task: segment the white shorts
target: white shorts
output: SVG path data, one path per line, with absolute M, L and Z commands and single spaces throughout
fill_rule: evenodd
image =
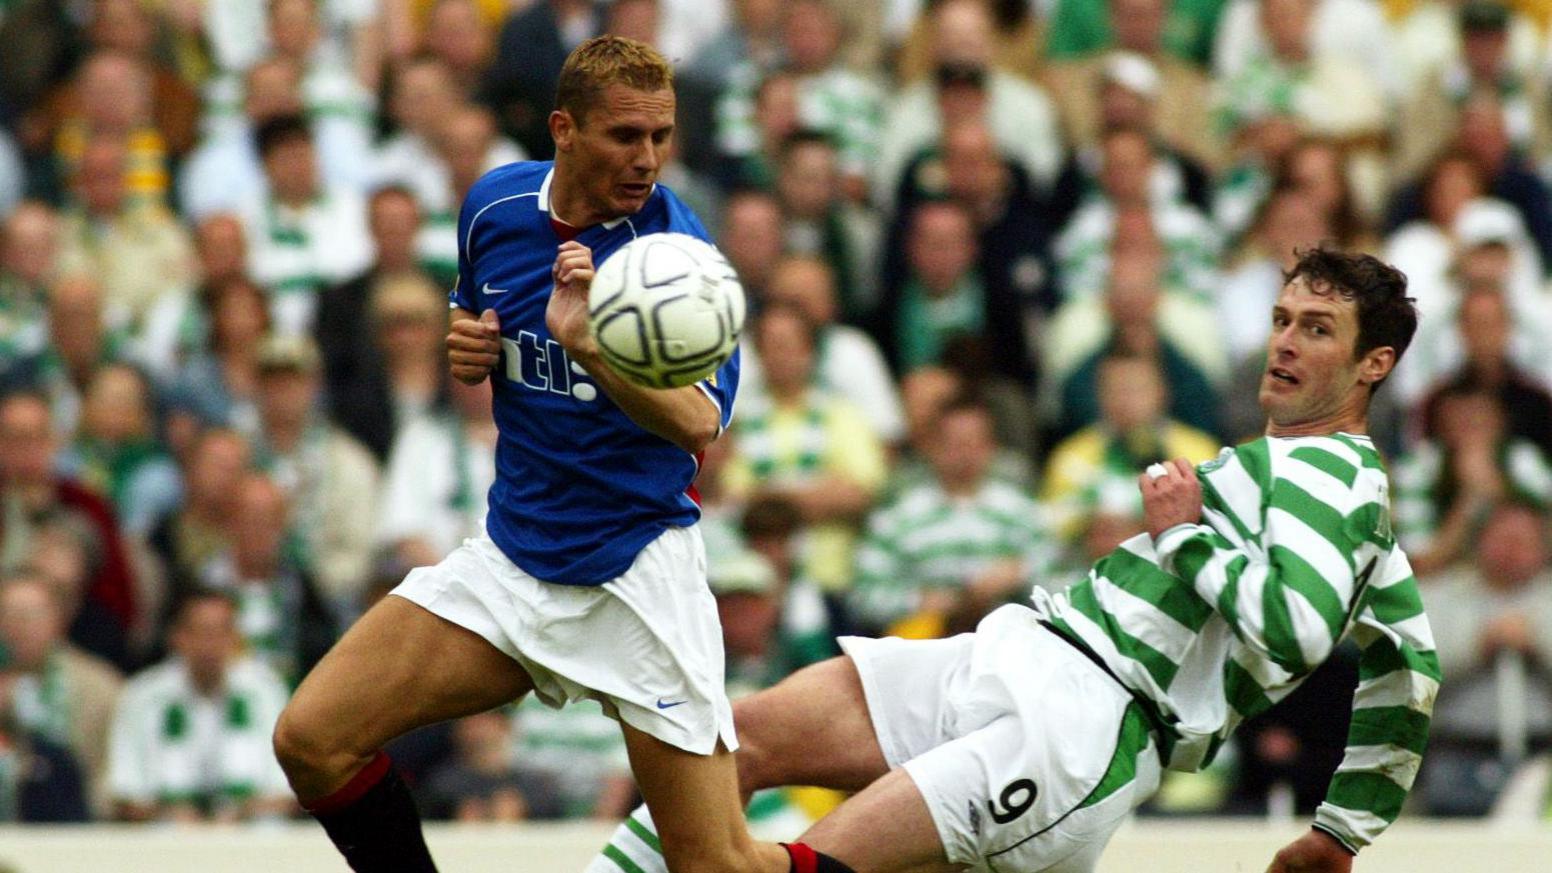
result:
M 600 586 L 573 586 L 541 582 L 519 568 L 485 535 L 468 539 L 436 566 L 413 569 L 392 593 L 477 634 L 518 662 L 532 678 L 538 699 L 553 707 L 584 698 L 598 699 L 607 714 L 669 744 L 696 754 L 712 754 L 719 740 L 731 751 L 737 748 L 730 704 L 724 688 L 724 653 L 716 603 L 706 583 L 706 557 L 698 527 L 670 528 L 641 551 L 625 574 Z
M 847 637 L 839 641 L 858 668 L 875 731 L 890 767 L 903 766 L 924 796 L 950 862 L 997 873 L 1089 873 L 1107 842 L 1131 810 L 1157 790 L 1161 765 L 1143 712 L 1124 688 L 1070 644 L 1038 624 L 1035 613 L 1021 606 L 1006 606 L 984 619 L 975 632 L 933 642 Z

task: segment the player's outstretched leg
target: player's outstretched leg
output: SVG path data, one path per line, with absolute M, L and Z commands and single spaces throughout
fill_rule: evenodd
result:
M 856 667 L 849 657 L 837 657 L 799 671 L 774 687 L 735 702 L 733 708 L 740 744 L 736 757 L 740 798 L 745 801 L 757 789 L 787 785 L 812 785 L 855 793 L 889 771 L 868 713 Z M 585 873 L 670 873 L 656 826 L 644 805 L 633 811 L 587 868 Z M 793 858 L 789 848 L 788 869 L 809 870 L 803 857 Z M 843 868 L 816 865 L 828 859 L 815 858 L 815 869 L 826 872 Z
M 364 615 L 305 679 L 282 714 L 275 732 L 275 752 L 302 805 L 318 819 L 356 873 L 434 873 L 436 868 L 426 847 L 414 801 L 381 749 L 389 741 L 419 726 L 489 710 L 531 691 L 531 679 L 516 662 L 482 638 L 402 598 L 389 595 Z

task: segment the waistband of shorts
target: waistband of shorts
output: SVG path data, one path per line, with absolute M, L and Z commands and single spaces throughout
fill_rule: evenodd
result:
M 1097 653 L 1060 627 L 1044 618 L 1039 618 L 1038 623 L 1049 632 L 1070 646 L 1097 667 L 1136 702 L 1148 723 L 1150 732 L 1154 738 L 1161 765 L 1169 761 L 1169 751 L 1173 748 L 1175 735 L 1168 727 L 1155 702 L 1126 684 Z

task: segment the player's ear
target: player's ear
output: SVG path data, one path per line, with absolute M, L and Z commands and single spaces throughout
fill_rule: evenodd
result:
M 569 111 L 562 109 L 556 109 L 549 114 L 548 125 L 553 140 L 558 151 L 569 151 L 571 147 L 577 131 L 577 123 Z
M 1380 346 L 1366 352 L 1359 362 L 1358 370 L 1360 383 L 1369 386 L 1376 384 L 1390 374 L 1396 363 L 1395 349 L 1390 346 Z

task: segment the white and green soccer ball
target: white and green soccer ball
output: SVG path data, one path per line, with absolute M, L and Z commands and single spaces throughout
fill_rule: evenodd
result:
M 604 358 L 616 370 L 637 384 L 658 388 L 682 387 L 706 379 L 734 353 L 745 320 L 746 302 L 741 283 L 727 260 L 713 245 L 684 233 L 657 233 L 639 237 L 618 250 L 598 268 L 589 293 L 589 326 Z

